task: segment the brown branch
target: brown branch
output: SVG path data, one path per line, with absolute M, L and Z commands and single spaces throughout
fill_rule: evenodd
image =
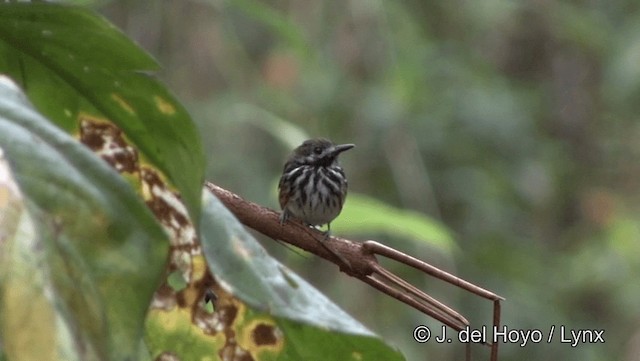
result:
M 237 195 L 209 182 L 204 182 L 207 189 L 220 199 L 231 212 L 245 225 L 271 238 L 288 243 L 325 259 L 339 266 L 341 271 L 364 282 L 394 298 L 440 321 L 458 332 L 468 326 L 469 322 L 460 314 L 389 271 L 379 264 L 376 255 L 386 257 L 416 269 L 489 300 L 493 301 L 494 307 L 493 324 L 495 330 L 500 324 L 500 302 L 504 298 L 430 265 L 411 256 L 374 241 L 358 242 L 339 237 L 329 236 L 294 219 L 290 219 L 284 224 L 280 224 L 279 213 L 243 199 Z M 486 343 L 491 349 L 491 360 L 497 360 L 498 343 Z
M 340 266 L 342 271 L 354 277 L 363 276 L 372 273 L 371 262 L 377 263 L 373 255 L 367 255 L 363 257 L 362 244 L 347 239 L 330 236 L 309 227 L 291 217 L 285 224 L 280 225 L 280 214 L 268 208 L 245 200 L 239 196 L 212 183 L 205 181 L 205 186 L 245 225 L 271 238 L 288 243 L 325 259 Z M 337 252 L 350 262 L 350 268 L 346 267 L 327 247 Z M 323 241 L 327 248 L 321 245 L 318 241 Z

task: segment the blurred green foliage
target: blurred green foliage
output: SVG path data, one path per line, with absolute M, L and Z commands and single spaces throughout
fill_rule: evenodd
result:
M 356 149 L 342 159 L 353 192 L 368 194 L 393 206 L 427 214 L 450 227 L 462 252 L 443 254 L 424 244 L 373 230 L 349 235 L 363 239 L 372 238 L 387 243 L 505 296 L 502 321 L 510 328 L 547 330 L 553 325 L 579 329 L 604 329 L 605 344 L 571 346 L 559 343 L 502 346 L 501 360 L 550 360 L 638 359 L 640 282 L 638 203 L 640 166 L 638 109 L 640 105 L 640 6 L 636 1 L 387 1 L 182 1 L 112 1 L 99 4 L 99 10 L 159 59 L 165 79 L 187 104 L 199 124 L 208 159 L 208 179 L 259 203 L 276 207 L 274 186 L 295 134 L 264 130 L 269 118 L 303 129 L 308 134 L 358 144 Z M 321 261 L 301 258 L 278 247 L 271 249 L 367 325 L 401 347 L 410 360 L 460 359 L 461 345 L 416 344 L 410 337 L 417 324 L 440 325 L 378 293 L 360 286 Z M 489 322 L 490 308 L 482 301 L 401 269 L 397 270 L 480 324 Z M 484 359 L 481 347 L 473 352 Z

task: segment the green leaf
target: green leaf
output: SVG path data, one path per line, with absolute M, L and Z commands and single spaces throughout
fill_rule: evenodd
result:
M 182 105 L 156 80 L 142 71 L 152 71 L 158 68 L 157 63 L 123 34 L 102 18 L 85 9 L 48 3 L 2 3 L 0 8 L 0 73 L 7 74 L 20 83 L 38 109 L 69 132 L 78 131 L 79 122 L 84 115 L 97 113 L 118 125 L 148 160 L 162 171 L 179 191 L 194 219 L 199 219 L 200 190 L 204 175 L 204 157 L 197 130 Z
M 5 345 L 8 356 L 12 359 L 23 357 L 23 359 L 56 360 L 56 349 L 69 349 L 71 342 L 68 328 L 64 322 L 56 326 L 57 317 L 54 304 L 50 298 L 44 296 L 47 289 L 47 276 L 42 267 L 44 251 L 38 245 L 35 226 L 25 207 L 24 203 L 3 153 L 0 149 L 0 192 L 2 196 L 0 207 L 0 231 L 2 242 L 0 246 L 0 305 L 0 341 Z
M 103 161 L 74 139 L 36 112 L 16 86 L 7 77 L 0 77 L 0 144 L 23 199 L 1 208 L 0 220 L 13 219 L 14 228 L 1 221 L 0 235 L 8 232 L 7 240 L 2 236 L 0 246 L 4 250 L 0 265 L 0 342 L 10 360 L 54 359 L 75 360 L 113 360 L 138 359 L 144 319 L 150 300 L 163 272 L 167 251 L 167 237 L 147 208 L 124 180 Z M 0 169 L 0 182 L 7 178 Z
M 271 257 L 224 206 L 219 200 L 206 191 L 203 196 L 203 216 L 206 220 L 201 221 L 201 238 L 203 251 L 210 268 L 227 290 L 250 306 L 253 312 L 275 318 L 276 323 L 284 338 L 284 346 L 275 358 L 281 360 L 403 360 L 402 356 L 395 350 L 386 345 L 375 335 L 329 300 L 300 277 Z
M 413 211 L 400 209 L 391 206 L 373 198 L 360 194 L 350 192 L 341 215 L 331 223 L 332 229 L 339 233 L 383 233 L 424 242 L 448 254 L 457 248 L 447 227 L 421 213 Z

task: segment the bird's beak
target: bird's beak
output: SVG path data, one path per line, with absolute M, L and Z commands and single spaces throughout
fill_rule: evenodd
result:
M 343 144 L 341 145 L 337 145 L 333 147 L 332 153 L 335 157 L 336 156 L 341 153 L 350 149 L 354 148 L 356 146 L 353 144 Z

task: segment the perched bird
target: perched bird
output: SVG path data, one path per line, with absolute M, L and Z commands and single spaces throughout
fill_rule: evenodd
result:
M 293 151 L 284 166 L 283 173 L 279 182 L 279 202 L 282 209 L 280 220 L 282 224 L 290 217 L 296 218 L 312 226 L 320 226 L 326 223 L 329 231 L 331 223 L 341 212 L 347 193 L 347 180 L 344 172 L 338 162 L 338 157 L 341 153 L 354 147 L 353 144 L 334 145 L 330 140 L 320 138 L 307 140 Z

